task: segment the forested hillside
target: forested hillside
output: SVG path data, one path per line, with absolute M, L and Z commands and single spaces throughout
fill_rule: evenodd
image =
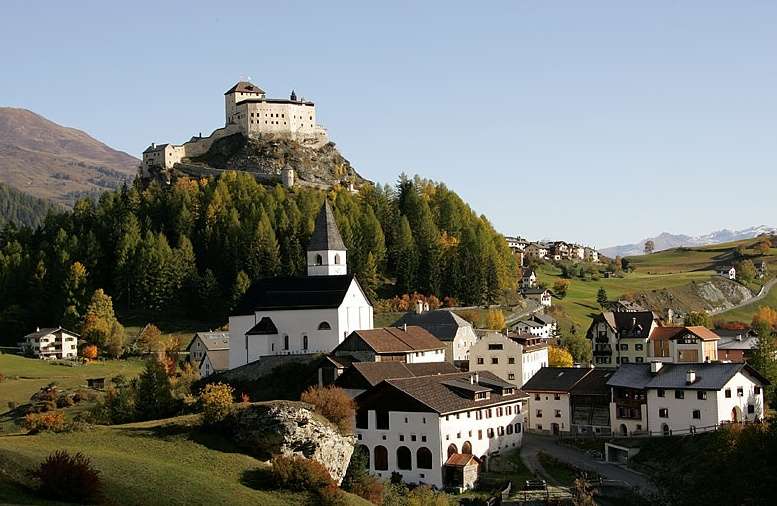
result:
M 357 195 L 344 190 L 323 191 L 262 186 L 246 173 L 227 173 L 217 179 L 178 179 L 172 186 L 131 187 L 104 193 L 97 203 L 81 199 L 71 212 L 49 217 L 36 231 L 5 229 L 0 245 L 0 332 L 8 340 L 33 327 L 80 321 L 92 290 L 102 288 L 114 298 L 114 306 L 120 311 L 134 310 L 150 316 L 175 312 L 214 323 L 224 322 L 230 310 L 253 281 L 265 277 L 306 273 L 305 247 L 324 196 L 332 200 L 340 229 L 348 250 L 348 265 L 371 296 L 417 291 L 442 297 L 450 296 L 463 303 L 479 303 L 494 300 L 515 281 L 515 263 L 503 239 L 484 217 L 477 216 L 457 195 L 442 184 L 402 177 L 395 187 L 364 187 Z M 385 279 L 397 284 L 383 287 Z
M 49 211 L 58 208 L 47 201 L 26 194 L 16 190 L 0 182 L 0 226 L 10 223 L 32 227 L 36 227 L 41 224 Z

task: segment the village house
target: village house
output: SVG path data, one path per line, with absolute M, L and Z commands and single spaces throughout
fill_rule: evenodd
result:
M 569 246 L 569 258 L 576 262 L 585 260 L 586 257 L 585 248 L 584 246 L 577 244 L 573 244 Z
M 656 327 L 651 333 L 648 360 L 664 362 L 683 363 L 709 362 L 718 360 L 718 352 L 717 345 L 720 338 L 715 332 L 702 326 L 689 326 L 687 327 Z
M 355 398 L 357 406 L 355 428 L 357 443 L 356 451 L 362 451 L 367 458 L 369 472 L 387 480 L 395 472 L 401 474 L 403 482 L 426 484 L 442 489 L 448 486 L 471 488 L 476 478 L 470 473 L 466 483 L 461 483 L 462 460 L 472 460 L 459 455 L 476 456 L 479 467 L 487 468 L 489 458 L 496 453 L 521 446 L 523 429 L 523 414 L 526 395 L 513 385 L 488 372 L 478 373 L 458 373 L 385 380 Z
M 573 387 L 591 372 L 591 368 L 549 367 L 543 367 L 526 382 L 522 388 L 529 398 L 526 424 L 527 430 L 557 434 L 561 432 L 569 432 L 571 427 L 571 410 L 570 393 Z
M 717 345 L 718 360 L 725 362 L 745 362 L 751 359 L 753 352 L 758 346 L 758 337 L 751 329 L 737 330 L 716 329 L 715 332 L 720 338 Z
M 53 359 L 73 359 L 78 357 L 78 347 L 79 335 L 61 327 L 56 328 L 37 328 L 36 331 L 24 336 L 23 340 L 18 343 L 18 347 L 21 348 L 23 354 L 46 360 Z
M 589 247 L 584 247 L 584 257 L 585 261 L 593 263 L 599 262 L 599 253 L 596 249 Z
M 539 243 L 530 243 L 525 247 L 524 252 L 524 257 L 529 259 L 544 260 L 548 255 L 548 247 Z
M 524 256 L 526 247 L 529 245 L 529 241 L 526 240 L 520 237 L 505 237 L 508 247 L 511 250 L 512 254 L 518 258 L 517 266 L 524 266 Z
M 766 262 L 762 260 L 755 265 L 756 269 L 756 276 L 759 280 L 767 276 L 768 272 L 768 266 Z
M 717 275 L 727 278 L 731 280 L 736 280 L 736 270 L 734 266 L 727 265 L 717 267 Z
M 336 358 L 346 356 L 361 362 L 397 362 L 412 363 L 445 362 L 445 345 L 422 327 L 404 325 L 400 327 L 389 327 L 367 330 L 355 330 L 330 353 Z
M 469 351 L 472 345 L 478 340 L 471 323 L 451 311 L 442 309 L 429 311 L 426 307 L 421 307 L 417 306 L 415 312 L 405 314 L 392 325 L 399 327 L 405 325 L 422 327 L 445 344 L 445 359 L 449 362 L 459 364 L 469 359 Z
M 229 336 L 228 332 L 214 332 L 199 332 L 195 334 L 186 349 L 189 355 L 189 362 L 194 366 L 198 368 L 201 377 L 206 377 L 216 372 L 220 372 L 229 368 Z
M 526 288 L 521 290 L 522 295 L 527 299 L 532 300 L 536 302 L 542 307 L 550 307 L 552 304 L 552 293 L 547 289 L 538 287 L 536 288 Z
M 354 398 L 367 390 L 388 379 L 394 379 L 441 374 L 448 374 L 460 372 L 453 364 L 446 362 L 411 363 L 397 362 L 353 362 L 334 380 L 334 385 L 342 389 L 350 396 Z
M 330 204 L 325 201 L 315 221 L 315 227 L 307 248 L 307 277 L 274 278 L 257 281 L 248 290 L 229 321 L 230 346 L 229 367 L 233 369 L 269 355 L 327 353 L 332 352 L 352 331 L 373 328 L 373 307 L 354 275 L 347 273 L 346 249 L 336 224 Z
M 508 333 L 507 335 L 493 332 L 489 332 L 480 339 L 470 350 L 471 359 L 469 365 L 469 372 L 478 372 L 489 371 L 504 380 L 511 383 L 520 388 L 541 368 L 548 365 L 548 345 L 546 340 L 527 334 Z
M 535 313 L 513 324 L 514 330 L 521 334 L 528 334 L 545 339 L 549 339 L 557 335 L 558 325 L 557 321 L 550 315 L 539 313 Z
M 528 268 L 522 270 L 521 281 L 521 288 L 527 289 L 530 288 L 535 288 L 537 285 L 537 277 L 533 269 Z
M 600 314 L 594 318 L 587 332 L 587 338 L 592 340 L 593 365 L 604 367 L 616 367 L 622 363 L 642 363 L 647 362 L 650 335 L 659 324 L 657 316 L 651 311 L 617 312 L 608 311 Z
M 607 383 L 612 389 L 611 417 L 613 432 L 623 435 L 648 432 L 654 435 L 686 434 L 717 429 L 720 424 L 759 420 L 764 416 L 764 387 L 770 383 L 750 366 L 743 363 L 713 363 L 679 364 L 654 362 L 642 364 L 623 364 L 613 374 Z

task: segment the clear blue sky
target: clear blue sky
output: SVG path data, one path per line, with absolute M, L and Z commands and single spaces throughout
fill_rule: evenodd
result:
M 445 182 L 506 234 L 582 241 L 600 247 L 635 240 L 661 232 L 696 233 L 777 222 L 777 1 L 687 1 L 611 2 L 582 1 L 432 2 L 321 2 L 200 2 L 4 1 L 0 7 L 2 60 L 0 105 L 25 107 L 64 125 L 81 128 L 108 144 L 138 156 L 150 142 L 182 142 L 201 131 L 206 134 L 223 124 L 223 92 L 245 75 L 277 98 L 293 89 L 317 103 L 319 121 L 363 176 L 378 182 L 393 182 L 402 171 Z

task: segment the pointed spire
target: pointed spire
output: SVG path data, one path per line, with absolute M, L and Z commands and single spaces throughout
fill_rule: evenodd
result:
M 324 203 L 315 221 L 315 227 L 310 239 L 308 246 L 308 251 L 345 251 L 346 249 L 335 220 L 333 212 L 328 200 L 325 199 Z
M 292 89 L 290 96 L 290 100 L 293 101 L 297 101 L 297 96 L 294 89 L 293 91 Z

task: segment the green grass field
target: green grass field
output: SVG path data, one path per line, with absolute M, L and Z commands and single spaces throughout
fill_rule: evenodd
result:
M 29 401 L 30 396 L 49 383 L 56 382 L 62 389 L 71 389 L 86 386 L 86 379 L 103 377 L 110 378 L 120 374 L 130 377 L 135 377 L 141 372 L 145 363 L 140 359 L 96 361 L 85 365 L 69 366 L 59 365 L 42 360 L 7 354 L 1 354 L 0 359 L 0 371 L 6 379 L 0 383 L 0 413 L 6 410 L 9 400 L 21 404 Z
M 0 503 L 29 504 L 54 504 L 36 498 L 26 472 L 55 450 L 64 449 L 71 453 L 82 452 L 91 458 L 94 466 L 101 472 L 107 504 L 136 505 L 273 505 L 304 504 L 308 498 L 305 494 L 262 489 L 258 484 L 267 464 L 237 451 L 228 440 L 217 435 L 192 432 L 188 426 L 196 423 L 196 415 L 174 419 L 109 427 L 98 427 L 88 431 L 60 434 L 43 433 L 31 436 L 0 436 Z M 366 506 L 370 504 L 349 494 L 348 504 Z

